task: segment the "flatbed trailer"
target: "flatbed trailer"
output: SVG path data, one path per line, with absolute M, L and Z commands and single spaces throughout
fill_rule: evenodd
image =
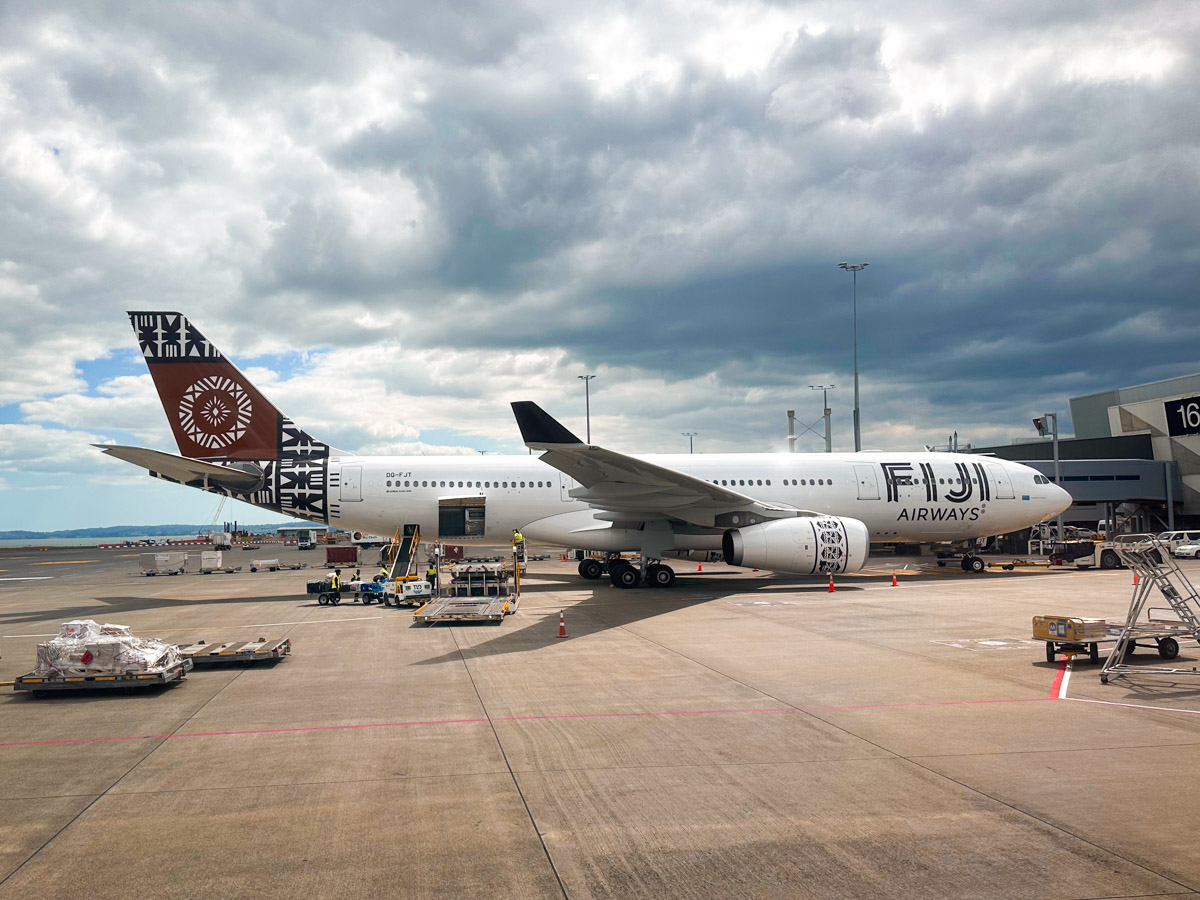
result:
M 211 643 L 202 640 L 186 647 L 180 647 L 180 653 L 195 665 L 219 663 L 251 663 L 285 658 L 291 654 L 290 638 L 271 640 L 261 637 L 251 641 L 234 641 Z
M 450 597 L 433 600 L 417 609 L 414 614 L 415 622 L 432 626 L 440 622 L 475 621 L 490 621 L 498 624 L 503 621 L 504 617 L 515 612 L 518 605 L 518 599 L 516 595 L 504 596 L 478 596 Z
M 1132 653 L 1140 640 L 1143 649 L 1148 649 L 1148 641 L 1154 641 L 1157 652 L 1164 659 L 1173 659 L 1179 655 L 1179 639 L 1193 639 L 1191 633 L 1181 621 L 1155 619 L 1134 627 L 1130 632 L 1130 641 L 1125 652 Z M 1089 640 L 1070 640 L 1050 639 L 1034 636 L 1035 640 L 1043 641 L 1046 645 L 1046 662 L 1054 662 L 1057 655 L 1071 653 L 1079 655 L 1087 654 L 1092 663 L 1099 662 L 1099 644 L 1116 644 L 1124 629 L 1124 625 L 1108 625 L 1106 636 Z
M 39 676 L 32 674 L 17 677 L 13 686 L 15 691 L 29 691 L 36 698 L 43 698 L 52 693 L 73 690 L 134 689 L 165 685 L 182 680 L 193 667 L 192 659 L 185 658 L 159 672 L 116 675 L 70 676 Z

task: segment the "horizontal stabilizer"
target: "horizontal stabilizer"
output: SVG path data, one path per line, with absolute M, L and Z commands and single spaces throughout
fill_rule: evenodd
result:
M 518 401 L 511 404 L 519 428 L 524 442 L 528 446 L 535 449 L 556 445 L 583 445 L 582 441 L 534 402 L 530 401 Z
M 262 471 L 255 465 L 251 471 L 247 468 L 233 468 L 144 448 L 117 445 L 97 444 L 93 445 L 108 455 L 147 469 L 154 475 L 186 484 L 207 481 L 207 486 L 224 488 L 240 493 L 251 493 L 261 488 L 264 479 Z

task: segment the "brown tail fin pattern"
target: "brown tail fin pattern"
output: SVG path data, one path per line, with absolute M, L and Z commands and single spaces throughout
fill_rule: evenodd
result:
M 328 520 L 328 446 L 312 438 L 285 416 L 179 312 L 135 311 L 128 314 L 182 456 L 262 471 L 262 488 L 251 493 L 239 493 L 218 485 L 207 488 L 267 508 L 308 519 Z

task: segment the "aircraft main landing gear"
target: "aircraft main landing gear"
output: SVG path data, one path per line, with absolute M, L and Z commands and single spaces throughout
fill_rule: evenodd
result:
M 985 563 L 982 558 L 968 554 L 962 558 L 961 567 L 964 571 L 977 574 L 983 572 L 986 567 Z

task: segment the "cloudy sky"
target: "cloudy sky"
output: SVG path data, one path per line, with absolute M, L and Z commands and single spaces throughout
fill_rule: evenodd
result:
M 522 452 L 507 403 L 531 398 L 583 433 L 582 373 L 592 373 L 593 440 L 627 452 L 681 452 L 695 430 L 697 451 L 784 449 L 788 407 L 815 423 L 822 405 L 808 384 L 833 384 L 835 448 L 852 449 L 851 282 L 835 263 L 869 261 L 857 285 L 864 447 L 907 450 L 944 442 L 951 431 L 979 445 L 1030 436 L 1032 414 L 1066 407 L 1069 396 L 1200 371 L 1198 3 L 1109 0 L 723 2 L 578 4 L 569 0 L 443 4 L 190 2 L 150 4 L 0 2 L 0 529 L 209 520 L 215 498 L 151 480 L 88 446 L 104 440 L 175 449 L 123 310 L 182 310 L 291 417 L 334 446 L 374 453 Z M 261 522 L 267 514 L 227 507 L 220 515 Z

